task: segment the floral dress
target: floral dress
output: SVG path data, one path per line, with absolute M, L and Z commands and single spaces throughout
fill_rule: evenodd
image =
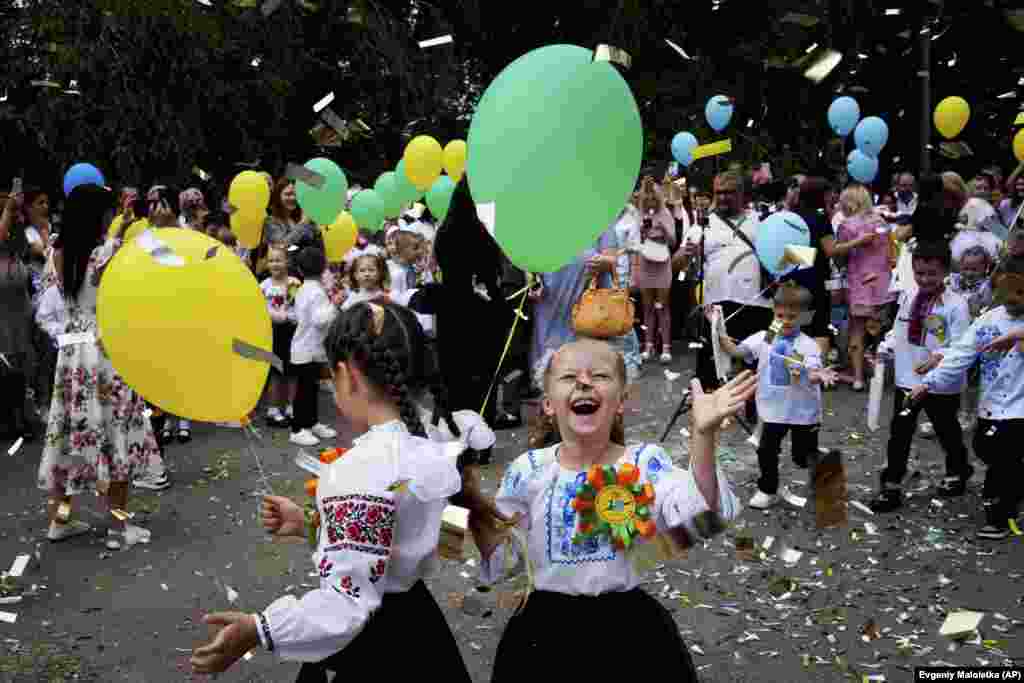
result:
M 38 473 L 38 486 L 43 490 L 71 495 L 80 493 L 100 482 L 126 482 L 147 472 L 163 469 L 159 449 L 149 420 L 144 414 L 145 402 L 115 371 L 100 343 L 96 317 L 97 297 L 102 272 L 120 245 L 120 240 L 109 240 L 91 253 L 83 285 L 75 300 L 65 301 L 67 326 L 64 344 L 58 353 L 53 392 L 44 447 Z M 80 333 L 86 336 L 75 338 L 69 336 Z

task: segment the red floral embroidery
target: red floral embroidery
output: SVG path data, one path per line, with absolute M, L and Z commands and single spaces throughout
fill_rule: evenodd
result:
M 380 559 L 370 567 L 370 579 L 371 583 L 376 583 L 382 578 L 386 570 L 387 564 L 384 559 Z
M 325 557 L 320 560 L 319 566 L 319 573 L 321 578 L 328 578 L 333 567 L 333 563 L 329 562 L 327 558 Z
M 329 544 L 337 549 L 349 549 L 384 556 L 388 555 L 393 541 L 393 529 L 395 521 L 395 506 L 391 499 L 375 496 L 350 495 L 330 498 L 324 501 L 326 529 Z
M 339 586 L 335 590 L 356 599 L 360 598 L 360 587 L 354 584 L 352 577 L 347 575 L 341 577 L 339 581 Z

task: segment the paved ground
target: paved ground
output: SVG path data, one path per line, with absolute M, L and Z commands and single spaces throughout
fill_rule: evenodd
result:
M 757 544 L 775 538 L 761 559 L 738 562 L 733 541 L 736 530 L 652 574 L 648 587 L 671 610 L 691 647 L 703 681 L 862 681 L 864 675 L 883 675 L 887 681 L 912 681 L 913 667 L 938 663 L 997 666 L 1024 659 L 1024 551 L 1019 537 L 1003 542 L 977 542 L 972 535 L 979 523 L 979 474 L 965 498 L 935 505 L 929 488 L 943 474 L 936 444 L 919 440 L 916 491 L 905 514 L 871 518 L 852 508 L 847 527 L 817 532 L 811 500 L 804 509 L 786 505 L 763 513 L 746 508 L 737 526 L 752 533 Z M 269 543 L 254 521 L 260 478 L 239 431 L 198 424 L 193 444 L 168 448 L 175 486 L 166 492 L 134 495 L 130 507 L 153 533 L 152 544 L 108 554 L 98 533 L 55 545 L 46 543 L 42 495 L 33 486 L 40 445 L 26 447 L 12 457 L 0 452 L 5 488 L 0 508 L 0 565 L 41 544 L 41 563 L 26 575 L 26 583 L 37 585 L 37 595 L 1 609 L 17 613 L 16 624 L 0 623 L 0 681 L 75 680 L 153 682 L 188 680 L 188 650 L 208 637 L 200 620 L 205 611 L 230 608 L 225 585 L 240 594 L 234 607 L 254 611 L 286 591 L 303 591 L 316 581 L 306 546 Z M 511 612 L 497 605 L 499 591 L 477 591 L 475 561 L 445 563 L 443 574 L 429 583 L 458 638 L 475 681 L 487 681 L 496 644 Z M 876 484 L 886 431 L 871 435 L 864 425 L 865 395 L 839 390 L 829 394 L 823 445 L 844 449 L 852 499 L 866 501 Z M 657 440 L 677 400 L 684 381 L 667 382 L 661 366 L 648 366 L 627 418 L 629 440 Z M 290 464 L 292 451 L 279 431 L 261 452 L 275 491 L 301 498 L 304 473 Z M 723 463 L 744 502 L 753 492 L 757 461 L 738 427 L 724 441 Z M 259 652 L 220 681 L 293 681 L 298 668 Z M 963 608 L 985 612 L 978 642 L 958 644 L 937 635 L 946 611 Z M 524 449 L 525 430 L 501 433 L 494 464 L 487 469 L 486 483 L 493 488 L 506 464 Z M 796 494 L 807 496 L 804 473 L 783 459 L 783 478 Z M 89 496 L 75 505 L 84 519 L 99 522 L 99 500 Z M 669 444 L 672 455 L 685 464 L 684 444 L 676 429 Z M 803 554 L 789 565 L 780 556 L 787 548 Z M 671 369 L 686 372 L 690 359 L 684 359 Z

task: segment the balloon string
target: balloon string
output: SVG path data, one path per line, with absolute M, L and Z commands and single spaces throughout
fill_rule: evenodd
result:
M 529 294 L 529 288 L 533 285 L 533 281 L 535 276 L 531 273 L 529 277 L 530 281 L 525 289 L 520 291 L 521 298 L 515 313 L 515 317 L 490 385 L 480 410 L 480 414 L 483 415 L 489 402 L 490 397 L 497 382 L 503 364 L 509 351 L 520 319 L 524 317 L 523 310 Z
M 265 492 L 269 492 L 272 495 L 276 495 L 270 483 L 260 457 L 256 452 L 253 443 L 254 440 L 262 441 L 262 438 L 258 430 L 249 422 L 248 418 L 243 418 L 241 422 L 246 439 L 246 449 L 256 462 L 261 480 L 265 488 Z

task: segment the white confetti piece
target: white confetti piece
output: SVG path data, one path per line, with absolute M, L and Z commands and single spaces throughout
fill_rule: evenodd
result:
M 233 589 L 229 586 L 226 586 L 227 600 L 228 598 L 229 603 L 234 604 L 238 600 L 239 596 L 238 592 Z
M 673 372 L 667 369 L 663 371 L 666 379 L 671 382 L 676 380 L 681 377 L 681 373 Z
M 12 624 L 16 622 L 17 618 L 17 614 L 13 613 L 0 611 L 0 622 L 3 622 Z
M 11 605 L 20 603 L 23 599 L 22 596 L 13 596 L 9 597 L 4 597 L 0 598 L 0 605 Z
M 770 549 L 773 544 L 775 540 L 775 536 L 767 536 L 762 543 L 762 549 L 766 550 Z
M 330 92 L 313 106 L 314 113 L 319 113 L 333 102 L 335 98 L 334 92 Z
M 799 551 L 788 548 L 781 553 L 780 558 L 787 564 L 794 564 L 802 558 L 803 553 Z
M 875 525 L 869 522 L 864 522 L 864 528 L 868 536 L 875 536 L 879 535 L 877 529 Z
M 160 583 L 162 590 L 167 591 L 169 591 L 169 588 L 167 584 L 165 583 Z
M 682 57 L 687 60 L 693 59 L 679 46 L 669 39 L 665 39 L 665 42 Z
M 31 556 L 27 554 L 23 554 L 17 556 L 7 574 L 9 577 L 19 578 L 23 575 L 28 566 Z
M 251 650 L 250 652 L 246 652 L 243 656 L 244 661 L 250 661 L 254 656 Z
M 419 48 L 427 48 L 454 43 L 453 37 L 451 34 L 419 42 Z
M 8 455 L 11 456 L 15 455 L 20 449 L 24 442 L 24 437 L 20 437 L 8 450 Z
M 782 496 L 785 501 L 790 504 L 801 508 L 805 507 L 807 502 L 807 498 L 798 496 L 786 490 L 784 491 Z
M 874 516 L 874 512 L 867 506 L 860 502 L 855 500 L 850 500 L 849 505 L 853 507 L 870 516 Z

